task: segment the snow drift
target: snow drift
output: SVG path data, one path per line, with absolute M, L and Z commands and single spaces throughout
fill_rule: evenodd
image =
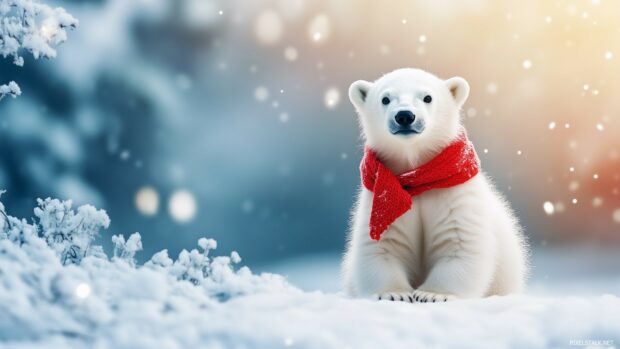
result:
M 307 348 L 448 348 L 535 348 L 581 346 L 613 347 L 620 336 L 620 300 L 615 296 L 550 298 L 526 296 L 497 297 L 440 304 L 410 304 L 347 299 L 341 295 L 303 292 L 287 283 L 282 276 L 270 274 L 255 275 L 246 267 L 236 268 L 241 258 L 234 252 L 229 256 L 210 256 L 216 241 L 203 238 L 198 241 L 198 248 L 181 252 L 176 259 L 170 258 L 165 250 L 157 253 L 144 265 L 137 265 L 134 256 L 143 247 L 137 232 L 126 239 L 121 235 L 113 236 L 114 252 L 110 259 L 94 241 L 100 230 L 108 227 L 110 221 L 106 213 L 91 206 L 83 206 L 74 210 L 70 201 L 39 200 L 31 222 L 9 216 L 0 202 L 0 342 L 4 348 L 274 348 L 284 347 Z

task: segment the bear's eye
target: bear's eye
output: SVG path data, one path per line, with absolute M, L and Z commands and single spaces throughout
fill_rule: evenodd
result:
M 383 97 L 382 100 L 382 104 L 384 105 L 388 105 L 390 103 L 390 99 L 387 97 Z
M 432 99 L 433 98 L 429 95 L 426 95 L 423 100 L 426 103 L 431 103 Z

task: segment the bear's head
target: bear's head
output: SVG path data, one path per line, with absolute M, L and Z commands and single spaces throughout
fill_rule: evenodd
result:
M 402 172 L 427 161 L 458 136 L 460 124 L 460 110 L 469 94 L 469 86 L 466 80 L 460 77 L 454 77 L 447 80 L 443 80 L 430 73 L 417 69 L 399 69 L 385 75 L 374 82 L 359 80 L 350 85 L 349 96 L 359 115 L 362 130 L 367 145 L 379 155 L 393 171 Z

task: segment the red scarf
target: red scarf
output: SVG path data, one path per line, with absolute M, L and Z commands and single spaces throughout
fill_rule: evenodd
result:
M 452 187 L 463 183 L 475 176 L 479 171 L 480 163 L 472 143 L 468 139 L 464 128 L 456 140 L 449 145 L 439 154 L 428 162 L 406 173 L 396 176 L 378 160 L 374 152 L 370 148 L 365 148 L 365 154 L 360 166 L 361 177 L 364 187 L 374 193 L 370 221 L 370 237 L 374 240 L 379 240 L 381 236 L 394 221 L 410 209 L 412 205 L 412 198 L 432 189 Z

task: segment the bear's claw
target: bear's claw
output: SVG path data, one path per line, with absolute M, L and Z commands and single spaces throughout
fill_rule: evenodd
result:
M 406 291 L 404 292 L 387 292 L 375 295 L 374 298 L 378 300 L 396 301 L 412 303 L 414 302 L 413 295 L 412 297 L 411 291 Z
M 427 302 L 444 302 L 456 300 L 456 298 L 454 295 L 429 292 L 419 290 L 415 290 L 412 294 L 413 298 L 416 302 L 426 303 Z

